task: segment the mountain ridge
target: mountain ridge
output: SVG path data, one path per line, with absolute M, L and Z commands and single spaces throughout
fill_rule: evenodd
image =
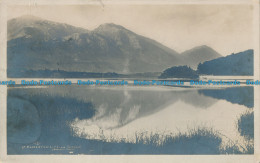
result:
M 104 73 L 108 72 L 123 73 L 161 72 L 167 68 L 174 66 L 185 65 L 187 64 L 193 66 L 197 64 L 190 61 L 174 50 L 154 40 L 137 34 L 132 31 L 127 29 L 123 26 L 112 23 L 105 23 L 90 31 L 86 29 L 72 26 L 67 24 L 50 21 L 35 17 L 27 16 L 8 20 L 8 66 L 10 70 L 10 74 L 17 74 L 19 69 L 21 71 L 38 70 L 61 70 L 69 72 L 97 72 Z M 204 60 L 200 60 L 202 63 Z

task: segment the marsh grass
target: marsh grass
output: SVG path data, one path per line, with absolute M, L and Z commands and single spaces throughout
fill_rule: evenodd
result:
M 254 112 L 252 111 L 247 110 L 246 112 L 242 114 L 240 118 L 239 117 L 237 125 L 238 129 L 238 130 L 241 136 L 243 136 L 247 138 L 248 139 L 254 139 Z
M 154 134 L 147 135 L 142 133 L 140 134 L 136 134 L 136 144 L 146 144 L 151 146 L 155 146 L 163 150 L 168 149 L 170 154 L 172 152 L 178 154 L 253 154 L 254 150 L 254 146 L 252 141 L 245 142 L 245 147 L 243 147 L 238 143 L 234 142 L 230 140 L 226 143 L 222 145 L 222 136 L 219 132 L 214 130 L 211 128 L 200 127 L 191 129 L 186 133 L 179 133 L 175 135 L 171 134 L 166 135 Z
M 238 130 L 241 136 L 243 136 L 245 139 L 245 145 L 243 153 L 248 154 L 253 154 L 254 152 L 254 112 L 250 110 L 248 110 L 242 114 L 238 120 L 237 125 Z
M 177 134 L 170 133 L 166 134 L 166 132 L 160 134 L 157 132 L 136 132 L 133 140 L 129 140 L 125 138 L 118 138 L 113 135 L 109 136 L 111 137 L 100 136 L 100 138 L 103 137 L 102 142 L 107 143 L 113 144 L 114 147 L 117 148 L 117 146 L 128 148 L 135 152 L 140 151 L 144 154 L 251 154 L 253 150 L 253 146 L 249 144 L 245 147 L 241 147 L 241 145 L 230 140 L 225 144 L 223 146 L 223 135 L 211 128 L 201 127 L 195 128 L 190 129 L 185 133 L 178 132 Z M 81 137 L 85 137 L 82 134 Z

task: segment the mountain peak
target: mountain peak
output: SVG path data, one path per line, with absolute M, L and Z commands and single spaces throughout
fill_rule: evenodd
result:
M 89 31 L 88 30 L 81 28 L 75 27 L 64 23 L 60 23 L 49 20 L 44 19 L 36 16 L 30 15 L 24 15 L 19 17 L 8 20 L 8 40 L 15 39 L 21 37 L 30 37 L 33 35 L 43 39 L 47 40 L 51 38 L 55 39 L 60 38 L 76 33 L 86 33 Z
M 184 55 L 189 55 L 191 53 L 198 52 L 202 52 L 202 51 L 206 53 L 210 53 L 214 52 L 216 56 L 220 57 L 221 55 L 218 53 L 212 48 L 206 45 L 200 45 L 202 46 L 197 46 L 192 48 L 192 49 L 187 50 L 182 53 Z
M 200 45 L 202 46 L 197 46 L 189 50 L 185 51 L 181 54 L 185 59 L 188 64 L 189 65 L 193 68 L 196 69 L 198 64 L 202 62 L 203 62 L 214 59 L 221 57 L 221 55 L 212 48 L 206 45 Z
M 112 28 L 125 29 L 124 27 L 113 23 L 106 23 L 102 24 L 96 29 L 101 28 Z
M 194 47 L 193 48 L 182 53 L 184 53 L 189 51 L 198 50 L 203 50 L 207 49 L 214 50 L 212 48 L 206 45 L 202 45 Z
M 94 30 L 94 31 L 104 33 L 102 32 L 108 33 L 106 32 L 112 33 L 110 32 L 115 33 L 116 33 L 120 31 L 130 32 L 129 30 L 124 27 L 123 26 L 112 23 L 105 23 L 100 25 L 95 29 Z

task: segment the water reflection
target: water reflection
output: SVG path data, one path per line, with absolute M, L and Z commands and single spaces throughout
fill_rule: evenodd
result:
M 129 88 L 102 88 L 78 87 L 74 86 L 68 87 L 56 87 L 47 88 L 8 88 L 8 112 L 13 113 L 8 115 L 8 154 L 29 154 L 34 153 L 43 154 L 47 154 L 51 153 L 56 154 L 77 154 L 81 153 L 88 154 L 199 154 L 218 154 L 227 152 L 227 145 L 230 141 L 240 143 L 231 149 L 231 153 L 245 153 L 246 144 L 244 143 L 247 137 L 239 132 L 237 122 L 239 117 L 253 106 L 253 92 L 247 91 L 249 96 L 242 97 L 223 100 L 231 91 L 209 90 L 201 90 L 186 88 L 163 89 L 159 88 L 146 90 L 137 87 Z M 29 136 L 27 130 L 23 131 L 23 128 L 17 128 L 17 123 L 22 124 L 27 128 L 31 128 Z M 27 123 L 22 123 L 26 117 L 30 116 L 29 111 L 38 116 L 27 119 Z M 21 114 L 13 114 L 17 109 L 17 105 L 19 110 L 27 110 Z M 18 139 L 20 132 L 25 133 L 22 140 Z M 37 146 L 34 148 L 24 148 L 27 146 Z M 217 97 L 212 95 L 215 91 L 218 95 Z M 49 146 L 44 148 L 35 148 L 40 146 Z M 30 103 L 31 105 L 24 105 L 23 103 Z M 31 106 L 35 107 L 33 112 Z M 237 92 L 233 88 L 232 91 Z M 249 132 L 253 133 L 253 129 Z M 204 142 L 200 142 L 203 138 Z M 186 148 L 183 144 L 187 144 Z
M 252 108 L 254 105 L 254 88 L 252 87 L 231 87 L 233 88 L 215 89 L 216 90 L 207 89 L 199 90 L 199 93 L 204 95 L 212 97 L 218 99 L 224 99 L 232 103 L 236 103 L 241 105 L 245 105 L 247 107 Z

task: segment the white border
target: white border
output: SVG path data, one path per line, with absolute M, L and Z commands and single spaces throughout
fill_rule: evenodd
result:
M 6 86 L 0 86 L 0 137 L 0 162 L 6 162 L 10 163 L 15 162 L 27 162 L 25 163 L 34 162 L 88 162 L 94 163 L 105 162 L 110 163 L 123 162 L 151 162 L 149 163 L 183 162 L 187 163 L 189 162 L 210 163 L 208 162 L 217 163 L 221 162 L 226 163 L 243 163 L 241 162 L 250 163 L 260 163 L 260 132 L 259 127 L 260 121 L 259 119 L 260 115 L 259 98 L 260 86 L 255 87 L 255 134 L 255 155 L 18 155 L 7 155 L 6 132 Z M 259 80 L 260 73 L 259 66 L 260 61 L 259 54 L 259 21 L 259 0 L 170 0 L 172 1 L 166 0 L 161 1 L 157 0 L 131 0 L 102 0 L 103 4 L 156 4 L 213 4 L 250 4 L 254 5 L 254 31 L 255 35 L 254 40 L 255 46 L 254 50 L 255 54 L 255 74 L 254 76 L 255 80 Z M 7 24 L 6 9 L 7 5 L 67 5 L 100 4 L 100 0 L 55 0 L 57 1 L 49 0 L 0 0 L 0 57 L 0 80 L 6 80 L 6 71 L 6 22 Z

